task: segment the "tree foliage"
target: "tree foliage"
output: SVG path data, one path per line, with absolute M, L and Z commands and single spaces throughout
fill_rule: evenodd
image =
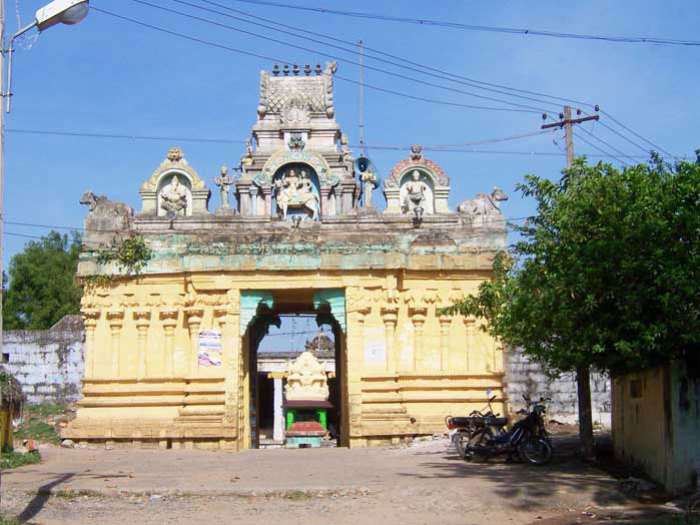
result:
M 52 231 L 40 240 L 29 242 L 23 251 L 13 256 L 10 262 L 9 273 L 9 286 L 4 294 L 3 315 L 3 329 L 47 329 L 67 314 L 78 314 L 82 291 L 75 279 L 82 238 L 76 233 L 72 238 Z
M 518 188 L 524 196 L 535 198 L 538 213 L 519 228 L 520 239 L 506 252 L 496 258 L 494 279 L 481 285 L 477 295 L 468 297 L 447 310 L 487 318 L 489 331 L 509 345 L 523 348 L 525 352 L 554 370 L 565 371 L 591 366 L 615 373 L 648 367 L 697 351 L 700 333 L 700 155 L 695 162 L 682 161 L 671 167 L 654 156 L 649 164 L 642 164 L 620 171 L 608 164 L 587 165 L 583 159 L 577 160 L 558 183 L 529 174 Z

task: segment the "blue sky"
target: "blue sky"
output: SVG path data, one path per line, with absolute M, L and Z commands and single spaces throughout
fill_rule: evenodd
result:
M 7 128 L 244 140 L 255 120 L 260 69 L 272 67 L 269 61 L 211 48 L 121 21 L 94 11 L 76 27 L 55 27 L 15 53 L 13 109 L 7 120 Z M 676 154 L 689 156 L 700 143 L 695 132 L 700 108 L 697 95 L 699 47 L 622 44 L 466 31 L 348 18 L 219 0 L 224 4 L 303 28 L 354 41 L 362 39 L 370 46 L 427 65 L 477 79 L 596 103 L 630 127 Z M 82 193 L 88 189 L 139 208 L 138 186 L 162 160 L 171 142 L 41 136 L 8 131 L 6 147 L 6 221 L 81 227 L 86 210 L 77 204 Z M 288 0 L 296 4 L 482 24 L 585 33 L 695 38 L 700 16 L 695 1 L 593 0 L 583 2 L 442 0 L 438 2 L 393 1 Z M 541 122 L 539 115 L 470 110 L 429 104 L 367 90 L 367 143 L 393 145 L 458 143 L 537 131 Z M 533 205 L 513 194 L 513 187 L 527 173 L 557 177 L 565 157 L 461 153 L 432 153 L 428 156 L 442 165 L 452 180 L 451 205 L 498 185 L 512 195 L 503 212 L 510 218 L 531 213 Z M 218 43 L 303 64 L 324 61 L 323 57 L 159 11 L 127 0 L 91 0 L 92 5 Z M 244 149 L 240 144 L 208 144 L 179 141 L 190 163 L 210 184 L 221 164 L 235 165 Z M 470 104 L 490 103 L 369 71 L 366 82 L 417 96 Z M 353 142 L 357 143 L 357 86 L 337 80 L 335 97 L 338 120 Z M 501 150 L 564 153 L 561 132 L 482 148 Z M 398 150 L 370 154 L 382 176 L 407 154 Z M 643 153 L 596 124 L 586 128 L 630 155 Z M 44 0 L 18 0 L 23 24 Z M 6 235 L 5 263 L 27 240 Z M 48 230 L 7 224 L 6 232 L 43 235 Z M 7 0 L 8 33 L 16 29 L 14 0 Z M 339 61 L 339 74 L 357 79 L 357 67 Z M 170 0 L 149 0 L 154 3 L 197 13 Z M 221 18 L 225 22 L 269 35 L 269 31 Z M 593 150 L 579 141 L 576 153 Z M 320 49 L 318 45 L 298 40 L 298 44 Z M 460 87 L 448 82 L 422 77 L 429 81 Z M 211 206 L 218 207 L 218 196 L 213 194 Z

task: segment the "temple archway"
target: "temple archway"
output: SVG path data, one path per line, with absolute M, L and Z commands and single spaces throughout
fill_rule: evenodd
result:
M 242 306 L 247 305 L 241 319 L 242 323 L 249 319 L 242 337 L 241 353 L 242 375 L 241 387 L 247 410 L 238 430 L 243 439 L 243 448 L 283 447 L 289 414 L 284 393 L 286 388 L 289 363 L 305 351 L 311 351 L 323 366 L 329 390 L 322 422 L 327 434 L 323 440 L 324 446 L 348 446 L 349 437 L 349 413 L 346 377 L 347 363 L 345 357 L 346 340 L 345 333 L 345 301 L 343 289 L 300 289 L 296 290 L 258 291 L 242 292 Z M 279 335 L 289 337 L 289 324 L 284 321 L 294 318 L 309 321 L 313 320 L 318 329 L 313 331 L 302 329 L 299 333 L 317 333 L 316 337 L 310 337 L 305 347 L 291 348 L 286 351 L 269 352 L 262 348 L 267 339 Z M 327 347 L 323 349 L 309 348 L 309 343 L 318 339 L 319 334 L 323 334 Z M 250 317 L 251 308 L 256 300 L 255 314 Z M 279 328 L 281 333 L 274 333 L 271 327 Z

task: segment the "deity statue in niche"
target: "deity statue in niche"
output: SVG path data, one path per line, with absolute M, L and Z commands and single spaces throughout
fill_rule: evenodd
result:
M 160 207 L 169 215 L 185 215 L 187 210 L 188 190 L 180 181 L 178 175 L 173 175 L 169 183 L 161 189 L 159 197 Z
M 313 220 L 317 220 L 319 215 L 319 200 L 318 195 L 309 176 L 305 170 L 301 168 L 299 176 L 296 169 L 292 168 L 280 178 L 275 181 L 275 192 L 277 205 L 282 214 L 283 219 L 287 219 L 289 209 L 298 209 L 311 212 Z
M 402 204 L 402 212 L 407 213 L 412 212 L 416 207 L 425 208 L 427 195 L 430 193 L 430 189 L 426 183 L 421 180 L 421 175 L 418 170 L 414 170 L 411 174 L 409 181 L 405 183 L 405 193 Z
M 323 366 L 314 356 L 311 352 L 306 351 L 301 354 L 292 362 L 290 362 L 286 379 L 285 394 L 287 401 L 303 400 L 306 401 L 326 401 L 329 397 L 329 389 L 327 383 L 327 377 Z

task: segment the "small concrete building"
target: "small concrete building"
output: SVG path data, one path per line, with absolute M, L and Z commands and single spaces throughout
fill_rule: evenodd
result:
M 697 485 L 700 468 L 700 368 L 685 362 L 677 361 L 667 365 L 619 376 L 613 379 L 612 416 L 614 449 L 617 458 L 641 468 L 654 480 L 659 483 L 670 493 L 677 494 Z

